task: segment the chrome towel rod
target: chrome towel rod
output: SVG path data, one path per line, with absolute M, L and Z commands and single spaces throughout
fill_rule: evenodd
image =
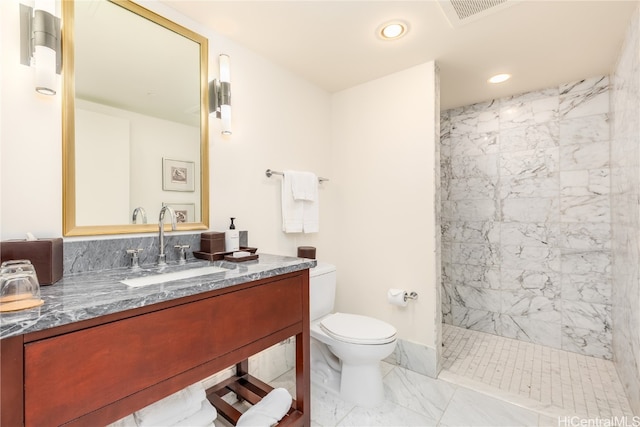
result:
M 270 177 L 275 174 L 275 175 L 279 175 L 284 176 L 284 173 L 279 171 L 275 171 L 270 169 L 267 169 L 265 173 L 267 177 L 271 178 Z M 319 182 L 329 181 L 329 179 L 321 177 L 318 177 Z

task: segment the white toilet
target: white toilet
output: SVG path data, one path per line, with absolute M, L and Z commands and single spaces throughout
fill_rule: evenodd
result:
M 316 267 L 310 270 L 311 372 L 311 379 L 313 383 L 338 394 L 344 399 L 361 406 L 372 407 L 379 405 L 384 399 L 384 393 L 380 361 L 393 353 L 396 345 L 396 329 L 388 323 L 370 317 L 352 314 L 333 313 L 336 287 L 336 266 L 319 262 Z

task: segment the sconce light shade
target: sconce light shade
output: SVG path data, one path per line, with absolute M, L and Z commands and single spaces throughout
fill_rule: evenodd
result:
M 220 81 L 230 83 L 230 73 L 229 60 L 229 56 L 225 54 L 221 54 L 219 57 L 220 73 Z
M 56 74 L 60 73 L 61 66 L 60 43 L 60 19 L 54 15 L 55 9 L 55 1 L 49 0 L 37 0 L 33 9 L 20 3 L 21 41 L 21 64 L 35 67 L 35 90 L 41 94 L 50 95 L 56 95 L 57 79 Z
M 214 80 L 209 83 L 209 111 L 211 115 L 215 112 L 217 118 L 221 118 L 221 133 L 224 135 L 231 135 L 231 90 L 229 62 L 229 55 L 223 54 L 219 56 L 220 66 L 220 81 Z
M 35 88 L 36 92 L 46 95 L 55 95 L 56 93 L 57 79 L 55 70 L 56 64 L 56 52 L 48 47 L 36 45 L 34 54 L 35 70 Z
M 231 126 L 231 106 L 223 104 L 221 107 L 221 133 L 224 135 L 232 135 Z

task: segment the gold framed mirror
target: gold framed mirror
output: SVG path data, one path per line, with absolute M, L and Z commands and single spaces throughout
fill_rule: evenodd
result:
M 209 219 L 208 88 L 207 68 L 208 60 L 208 39 L 173 22 L 129 0 L 64 0 L 62 4 L 63 82 L 62 118 L 63 160 L 63 236 L 74 236 L 157 232 L 159 211 L 165 205 L 173 206 L 178 222 L 178 230 L 208 229 Z

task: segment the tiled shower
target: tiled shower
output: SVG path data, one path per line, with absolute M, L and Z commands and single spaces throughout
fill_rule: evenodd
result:
M 613 361 L 634 413 L 640 413 L 640 18 L 636 10 L 620 51 L 614 73 L 559 85 L 548 89 L 449 110 L 441 113 L 442 302 L 443 321 L 447 324 Z
M 611 359 L 611 242 L 609 184 L 609 77 L 597 77 L 544 90 L 447 111 L 442 132 L 443 243 L 444 313 L 445 323 L 605 358 Z

